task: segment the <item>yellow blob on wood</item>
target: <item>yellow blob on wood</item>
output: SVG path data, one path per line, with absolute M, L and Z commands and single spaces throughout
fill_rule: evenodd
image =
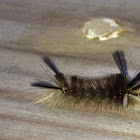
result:
M 121 33 L 127 30 L 120 24 L 121 23 L 117 21 L 112 19 L 106 18 L 98 18 L 93 20 L 92 20 L 85 23 L 82 30 L 86 38 L 90 39 L 103 41 L 113 38 L 117 38 L 119 35 Z

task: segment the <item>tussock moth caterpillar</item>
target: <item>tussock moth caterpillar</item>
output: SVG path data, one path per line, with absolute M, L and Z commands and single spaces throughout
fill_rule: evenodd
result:
M 70 76 L 68 76 L 61 72 L 59 70 L 52 61 L 52 60 L 46 57 L 43 60 L 54 73 L 56 75 L 54 76 L 57 83 L 57 85 L 55 85 L 46 81 L 40 81 L 32 83 L 30 84 L 33 86 L 55 90 L 58 91 L 50 94 L 45 94 L 47 95 L 38 101 L 38 102 L 42 103 L 46 102 L 50 105 L 57 106 L 68 106 L 82 108 L 88 108 L 93 109 L 98 107 L 105 108 L 115 109 L 116 108 L 122 108 L 126 109 L 129 106 L 135 106 L 135 105 L 140 103 L 139 95 L 140 93 L 140 71 L 136 71 L 138 72 L 131 78 L 129 75 L 127 67 L 127 63 L 125 59 L 125 56 L 123 51 L 119 51 L 117 50 L 112 53 L 113 58 L 118 67 L 120 71 L 120 73 L 112 74 L 108 76 L 96 77 L 81 77 L 76 75 Z

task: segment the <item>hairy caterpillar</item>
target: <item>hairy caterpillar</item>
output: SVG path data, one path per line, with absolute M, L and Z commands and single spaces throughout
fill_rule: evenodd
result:
M 135 105 L 140 103 L 139 95 L 140 93 L 140 71 L 136 71 L 138 72 L 131 78 L 129 75 L 127 68 L 127 64 L 125 58 L 124 52 L 122 51 L 113 51 L 112 55 L 120 71 L 120 73 L 112 74 L 108 76 L 98 77 L 82 77 L 75 75 L 71 76 L 67 76 L 59 71 L 57 67 L 55 65 L 50 59 L 46 57 L 43 59 L 44 61 L 55 74 L 55 79 L 57 83 L 57 85 L 55 85 L 46 81 L 40 81 L 32 83 L 30 84 L 33 86 L 51 89 L 58 91 L 51 94 L 48 94 L 40 100 L 37 102 L 47 102 L 51 105 L 56 105 L 65 106 L 69 105 L 72 107 L 77 106 L 81 108 L 93 108 L 102 106 L 105 108 L 109 107 L 111 109 L 118 107 L 116 108 L 126 108 L 129 106 L 135 106 Z

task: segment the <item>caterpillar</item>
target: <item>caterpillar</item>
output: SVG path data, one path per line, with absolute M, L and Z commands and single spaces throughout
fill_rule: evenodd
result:
M 105 108 L 105 109 L 109 107 L 110 109 L 119 108 L 125 109 L 129 107 L 134 106 L 140 103 L 139 94 L 140 96 L 140 71 L 138 70 L 133 77 L 130 77 L 129 72 L 128 74 L 127 64 L 124 53 L 122 50 L 117 50 L 113 52 L 112 51 L 112 56 L 116 64 L 119 69 L 120 73 L 113 74 L 107 75 L 109 76 L 93 77 L 84 77 L 75 75 L 69 76 L 59 71 L 59 70 L 55 65 L 51 59 L 47 57 L 44 57 L 43 60 L 47 65 L 54 73 L 55 74 L 54 76 L 57 84 L 56 85 L 47 81 L 39 81 L 31 83 L 32 86 L 50 89 L 58 91 L 51 94 L 46 93 L 44 97 L 37 102 L 46 102 L 50 104 L 48 105 L 59 106 L 68 106 L 82 108 L 88 108 L 93 109 L 98 107 Z

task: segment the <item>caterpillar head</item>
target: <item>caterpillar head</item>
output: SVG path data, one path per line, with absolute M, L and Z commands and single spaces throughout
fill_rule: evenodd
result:
M 123 51 L 114 51 L 112 54 L 113 57 L 121 73 L 121 74 L 124 78 L 123 79 L 127 82 L 123 82 L 125 84 L 121 86 L 124 86 L 124 90 L 123 95 L 124 93 L 123 102 L 123 108 L 126 108 L 129 104 L 133 104 L 133 105 L 137 103 L 138 104 L 140 103 L 140 99 L 138 97 L 140 93 L 140 71 L 135 74 L 131 79 L 128 73 L 127 64 L 127 63 L 125 59 L 125 56 Z M 122 82 L 121 80 L 119 81 Z

